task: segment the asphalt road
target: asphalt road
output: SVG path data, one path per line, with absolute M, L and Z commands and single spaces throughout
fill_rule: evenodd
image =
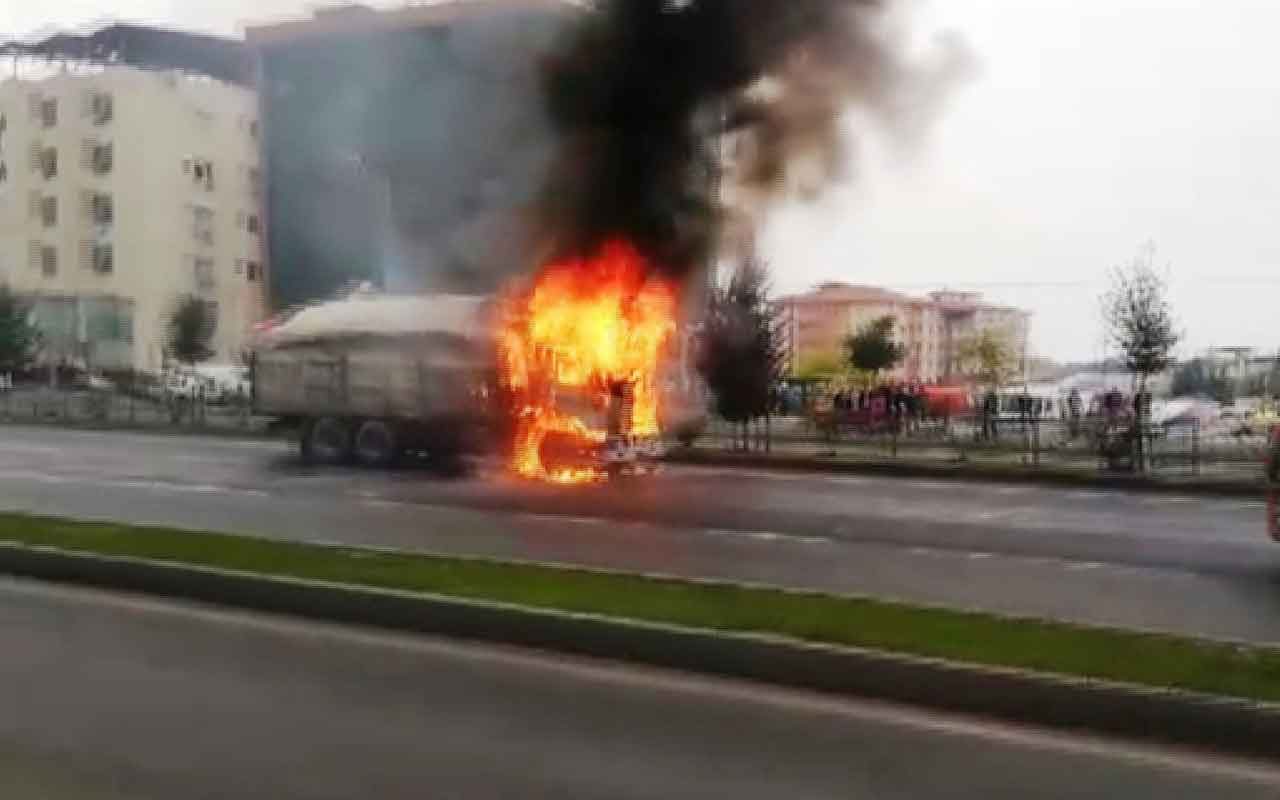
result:
M 0 582 L 0 796 L 17 800 L 157 800 L 242 797 L 297 798 L 740 798 L 1099 798 L 1275 798 L 1280 774 L 1271 767 L 1055 734 L 736 683 L 247 614 L 11 580 Z
M 1280 546 L 1267 539 L 1262 501 L 872 477 L 670 467 L 663 475 L 602 486 L 557 487 L 518 482 L 496 469 L 464 480 L 447 480 L 420 469 L 393 472 L 303 468 L 283 443 L 7 426 L 0 428 L 0 509 L 212 529 L 294 539 L 527 559 L 888 596 L 914 601 L 1251 640 L 1280 642 Z

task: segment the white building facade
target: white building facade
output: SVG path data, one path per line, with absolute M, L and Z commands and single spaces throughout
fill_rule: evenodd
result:
M 238 362 L 254 323 L 265 317 L 262 201 L 256 94 L 247 88 L 202 76 L 121 66 L 109 66 L 0 77 L 0 282 L 31 301 L 44 343 L 40 359 L 97 370 L 130 369 L 155 372 L 166 366 L 167 319 L 183 296 L 208 300 L 217 317 L 211 341 L 217 363 Z

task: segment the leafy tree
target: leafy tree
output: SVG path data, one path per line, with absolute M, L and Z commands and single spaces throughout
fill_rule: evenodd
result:
M 1154 247 L 1148 246 L 1126 267 L 1117 268 L 1113 271 L 1111 288 L 1102 297 L 1104 319 L 1111 344 L 1118 350 L 1124 365 L 1134 375 L 1136 392 L 1145 392 L 1150 378 L 1166 370 L 1172 363 L 1173 351 L 1180 339 L 1167 295 L 1167 284 L 1154 267 Z
M 905 347 L 894 341 L 893 336 L 895 321 L 893 317 L 887 315 L 874 320 L 844 341 L 848 363 L 852 369 L 869 372 L 875 377 L 885 370 L 891 369 L 905 358 Z
M 990 328 L 984 328 L 962 340 L 958 346 L 956 356 L 960 371 L 993 388 L 997 388 L 1008 380 L 1016 373 L 1018 362 L 1018 355 L 1008 336 L 998 330 Z
M 799 380 L 830 380 L 842 374 L 847 366 L 838 355 L 830 353 L 822 353 L 812 355 L 800 360 L 793 371 L 792 376 Z
M 1139 398 L 1147 398 L 1150 378 L 1166 370 L 1172 363 L 1174 349 L 1180 338 L 1168 299 L 1166 283 L 1154 267 L 1154 247 L 1149 245 L 1126 267 L 1116 268 L 1113 272 L 1111 288 L 1102 296 L 1102 310 L 1110 341 L 1118 351 L 1126 368 L 1133 374 L 1135 395 Z M 1147 403 L 1141 401 L 1136 404 L 1135 469 L 1145 470 L 1145 439 Z
M 766 267 L 755 261 L 749 261 L 737 270 L 727 286 L 712 293 L 702 340 L 699 368 L 715 397 L 716 410 L 725 419 L 742 425 L 745 445 L 746 425 L 752 420 L 769 416 L 771 394 L 781 376 L 783 364 L 783 330 L 776 307 L 769 301 Z
M 1172 374 L 1171 393 L 1174 397 L 1195 396 L 1204 396 L 1211 397 L 1221 403 L 1230 403 L 1234 398 L 1234 384 L 1227 374 L 1226 368 L 1220 365 L 1215 365 L 1201 358 L 1196 358 L 1182 364 Z
M 10 372 L 21 371 L 30 365 L 39 343 L 39 334 L 31 321 L 29 304 L 17 296 L 6 286 L 0 286 L 0 372 Z
M 214 355 L 211 342 L 217 324 L 216 313 L 211 303 L 195 296 L 188 295 L 179 299 L 170 317 L 168 324 L 166 349 L 169 356 L 180 363 L 190 366 L 209 359 Z

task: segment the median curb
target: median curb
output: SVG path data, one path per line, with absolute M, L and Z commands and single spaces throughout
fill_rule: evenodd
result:
M 426 594 L 270 576 L 140 559 L 108 557 L 0 542 L 0 573 L 199 601 L 245 609 L 476 641 L 520 646 L 835 694 L 886 700 L 1037 725 L 1059 727 L 1258 757 L 1280 758 L 1280 706 L 1116 683 L 1073 679 L 1014 669 L 993 668 L 861 648 L 828 646 L 763 635 L 720 632 Z
M 664 459 L 669 463 L 703 466 L 728 467 L 836 474 L 852 474 L 978 482 L 1030 484 L 1083 489 L 1108 489 L 1160 493 L 1175 493 L 1227 497 L 1263 498 L 1267 487 L 1261 480 L 1256 482 L 1206 479 L 1168 480 L 1120 474 L 1091 473 L 1057 470 L 1050 467 L 1004 467 L 982 466 L 971 463 L 927 463 L 880 460 L 851 461 L 830 457 L 717 452 L 695 449 L 672 448 Z

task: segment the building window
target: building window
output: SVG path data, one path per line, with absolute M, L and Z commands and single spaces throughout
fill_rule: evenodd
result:
M 42 126 L 47 129 L 57 126 L 58 112 L 58 104 L 56 98 L 43 98 L 39 104 L 39 119 Z
M 256 199 L 260 198 L 261 194 L 261 177 L 260 170 L 255 167 L 250 167 L 246 169 L 246 179 L 250 196 Z
M 43 245 L 40 250 L 40 260 L 41 272 L 44 277 L 54 277 L 57 273 L 57 251 L 55 247 L 50 245 Z
M 210 160 L 190 157 L 183 160 L 183 168 L 184 174 L 188 175 L 195 184 L 207 191 L 211 191 L 214 187 L 213 172 L 213 165 Z
M 260 128 L 258 120 L 254 119 L 249 122 L 249 134 L 251 138 L 258 140 Z
M 82 164 L 97 175 L 104 175 L 110 173 L 113 168 L 114 149 L 112 143 L 104 143 L 93 140 L 85 140 L 82 144 Z
M 47 180 L 57 177 L 58 165 L 57 148 L 51 146 L 47 147 L 42 147 L 33 144 L 33 167 Z
M 93 269 L 96 273 L 105 275 L 114 273 L 114 257 L 113 246 L 109 243 L 94 243 L 92 250 L 92 263 Z
M 110 195 L 102 194 L 96 194 L 94 200 L 94 219 L 98 224 L 105 225 L 112 224 L 114 217 L 113 202 Z
M 261 226 L 260 217 L 256 214 L 247 213 L 241 212 L 239 216 L 240 225 L 249 233 L 253 235 L 258 235 L 261 231 Z
M 57 222 L 58 211 L 57 198 L 54 196 L 41 197 L 40 208 L 40 216 L 44 227 L 49 228 L 56 226 Z
M 208 207 L 200 206 L 192 206 L 192 235 L 196 241 L 207 246 L 212 246 L 214 242 L 214 211 Z
M 87 217 L 95 224 L 99 226 L 108 226 L 114 223 L 114 210 L 112 198 L 110 194 L 99 192 L 89 192 L 85 193 Z
M 248 261 L 245 265 L 246 280 L 249 282 L 257 282 L 260 277 L 260 265 L 254 261 Z
M 91 119 L 94 125 L 101 126 L 106 124 L 113 119 L 113 98 L 110 93 L 96 90 L 92 90 L 85 93 L 83 110 L 85 116 Z
M 196 257 L 192 259 L 194 277 L 197 288 L 203 291 L 211 290 L 216 286 L 216 280 L 214 270 L 214 263 L 213 259 L 205 257 Z
M 7 167 L 4 161 L 0 161 L 0 184 L 6 182 L 8 176 L 8 172 Z

